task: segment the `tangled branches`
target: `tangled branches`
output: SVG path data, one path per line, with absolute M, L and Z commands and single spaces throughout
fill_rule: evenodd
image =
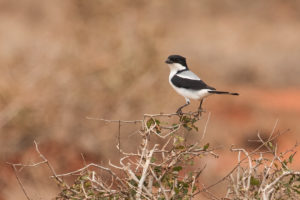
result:
M 175 114 L 159 114 L 155 115 L 145 115 L 143 120 L 128 121 L 110 120 L 98 119 L 110 123 L 141 123 L 141 127 L 139 134 L 142 140 L 137 152 L 133 153 L 129 153 L 120 148 L 120 140 L 116 146 L 122 155 L 118 164 L 109 163 L 109 168 L 104 170 L 110 174 L 110 179 L 103 180 L 92 171 L 86 171 L 89 167 L 94 167 L 103 169 L 103 167 L 94 164 L 90 165 L 71 173 L 63 174 L 58 176 L 64 176 L 73 175 L 81 172 L 78 182 L 73 189 L 77 191 L 77 194 L 68 190 L 61 193 L 58 199 L 67 199 L 71 197 L 88 198 L 88 194 L 93 193 L 94 197 L 102 199 L 167 199 L 191 199 L 197 189 L 198 178 L 203 169 L 188 170 L 184 167 L 192 166 L 194 161 L 198 158 L 208 155 L 217 156 L 209 146 L 208 144 L 202 146 L 198 143 L 190 144 L 185 143 L 184 134 L 178 133 L 183 127 L 189 131 L 193 129 L 199 130 L 194 123 L 199 119 L 192 114 L 186 114 L 180 117 L 179 123 L 170 125 L 164 123 L 159 120 L 160 117 L 169 117 L 177 115 Z M 156 137 L 160 139 L 160 144 L 151 144 L 150 137 Z M 117 171 L 118 175 L 112 171 Z
M 231 151 L 238 153 L 238 163 L 228 174 L 218 181 L 208 186 L 200 183 L 199 178 L 205 167 L 194 166 L 194 163 L 206 156 L 218 157 L 208 143 L 203 145 L 207 125 L 210 117 L 209 113 L 199 141 L 187 142 L 186 135 L 192 134 L 191 130 L 199 131 L 196 123 L 199 119 L 199 115 L 194 113 L 184 113 L 183 115 L 171 114 L 157 114 L 153 115 L 145 114 L 142 120 L 125 121 L 119 120 L 110 120 L 90 118 L 108 123 L 116 123 L 120 129 L 116 148 L 122 153 L 118 163 L 109 162 L 106 167 L 95 163 L 90 163 L 77 170 L 62 174 L 57 174 L 47 159 L 39 150 L 37 143 L 35 142 L 36 151 L 43 161 L 31 165 L 15 164 L 10 164 L 13 168 L 20 185 L 27 198 L 31 199 L 27 193 L 18 175 L 19 171 L 25 167 L 35 167 L 39 165 L 46 164 L 52 173 L 52 177 L 56 180 L 60 188 L 60 192 L 56 198 L 57 200 L 68 199 L 161 199 L 167 200 L 180 199 L 193 199 L 199 194 L 205 194 L 210 199 L 287 199 L 299 199 L 300 172 L 289 169 L 288 164 L 292 162 L 297 144 L 291 149 L 283 153 L 278 153 L 277 144 L 273 144 L 274 140 L 283 133 L 275 133 L 275 127 L 267 140 L 263 140 L 258 133 L 258 141 L 262 145 L 250 152 L 242 148 L 231 147 Z M 120 139 L 121 127 L 123 123 L 135 124 L 139 123 L 141 125 L 138 131 L 141 141 L 136 152 L 127 152 L 122 148 Z M 228 190 L 225 198 L 220 198 L 210 192 L 210 188 L 227 181 Z M 68 185 L 63 179 L 68 176 L 77 177 L 72 185 Z M 166 119 L 174 117 L 180 117 L 175 123 L 170 124 Z M 262 151 L 263 147 L 268 150 Z
M 273 144 L 272 141 L 281 134 L 279 133 L 273 137 L 273 131 L 267 140 L 263 140 L 259 133 L 257 135 L 259 143 L 261 141 L 261 146 L 254 151 L 249 153 L 244 148 L 230 148 L 234 152 L 238 152 L 238 164 L 232 173 L 231 172 L 228 179 L 229 183 L 226 197 L 230 199 L 261 199 L 265 200 L 274 199 L 300 199 L 300 172 L 291 170 L 288 165 L 293 162 L 293 158 L 296 153 L 295 149 L 299 146 L 297 144 L 289 150 L 279 153 L 278 152 L 277 144 Z M 258 151 L 262 147 L 266 147 L 267 151 Z M 245 156 L 241 159 L 242 154 Z

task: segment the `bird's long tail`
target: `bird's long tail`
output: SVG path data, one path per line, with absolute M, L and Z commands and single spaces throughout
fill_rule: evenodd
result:
M 221 94 L 234 95 L 239 95 L 239 93 L 234 93 L 222 91 L 211 90 L 207 92 L 210 92 L 208 93 L 217 94 Z

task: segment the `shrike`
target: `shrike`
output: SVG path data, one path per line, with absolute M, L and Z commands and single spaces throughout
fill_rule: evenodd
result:
M 202 107 L 203 99 L 213 94 L 239 95 L 238 93 L 234 93 L 222 91 L 219 91 L 203 82 L 197 75 L 190 71 L 186 63 L 186 58 L 182 56 L 178 55 L 170 55 L 165 62 L 169 65 L 170 69 L 169 82 L 171 86 L 175 89 L 175 91 L 184 97 L 187 103 L 177 109 L 177 113 L 182 115 L 182 108 L 190 104 L 190 99 L 200 100 L 200 104 L 197 112 L 201 112 Z

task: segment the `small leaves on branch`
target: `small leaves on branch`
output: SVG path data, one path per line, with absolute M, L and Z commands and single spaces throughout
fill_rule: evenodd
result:
M 234 200 L 255 199 L 263 200 L 276 199 L 300 199 L 300 172 L 291 170 L 290 166 L 293 162 L 298 144 L 285 152 L 278 152 L 277 144 L 273 141 L 283 133 L 275 134 L 275 126 L 267 140 L 263 140 L 259 134 L 257 136 L 261 146 L 250 152 L 242 148 L 231 148 L 231 151 L 238 153 L 238 161 L 236 165 L 228 174 L 218 181 L 208 186 L 204 185 L 205 180 L 198 179 L 207 165 L 199 169 L 205 156 L 219 157 L 209 143 L 203 141 L 210 116 L 209 112 L 201 139 L 197 141 L 187 142 L 186 135 L 198 134 L 199 129 L 196 124 L 200 120 L 198 115 L 191 113 L 183 113 L 182 115 L 172 114 L 145 114 L 143 119 L 130 121 L 89 118 L 110 123 L 117 123 L 120 132 L 122 123 L 131 124 L 140 124 L 138 131 L 141 141 L 135 152 L 126 152 L 124 147 L 120 145 L 120 136 L 116 147 L 121 154 L 118 164 L 109 163 L 105 166 L 93 163 L 86 164 L 80 169 L 62 174 L 57 174 L 52 166 L 46 158 L 40 151 L 36 142 L 34 142 L 36 149 L 41 161 L 30 165 L 9 163 L 13 168 L 18 181 L 27 199 L 31 199 L 23 184 L 19 175 L 21 169 L 28 167 L 35 167 L 45 164 L 49 169 L 57 183 L 60 191 L 56 198 L 57 200 L 78 199 L 96 199 L 103 200 L 122 199 L 127 200 L 131 199 L 180 200 L 197 199 L 199 194 L 203 194 L 210 199 L 230 199 Z M 227 181 L 228 190 L 225 198 L 219 198 L 208 190 Z M 72 176 L 76 179 L 70 184 L 65 181 L 64 177 Z M 167 120 L 172 117 L 177 117 L 175 123 Z

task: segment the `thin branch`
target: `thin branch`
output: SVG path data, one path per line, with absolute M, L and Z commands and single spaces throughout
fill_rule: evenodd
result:
M 211 113 L 210 111 L 208 114 L 208 117 L 204 127 L 203 133 L 201 139 L 202 142 L 204 138 L 206 133 L 208 123 L 210 119 Z
M 144 114 L 144 117 L 150 117 L 150 118 L 154 117 L 165 116 L 167 117 L 178 116 L 180 117 L 181 116 L 177 114 L 179 113 L 170 113 L 168 114 L 160 113 L 158 114 Z M 195 112 L 182 113 L 182 115 L 195 116 L 197 114 L 199 114 L 199 112 L 197 111 Z M 203 112 L 205 111 L 200 111 Z
M 265 187 L 262 191 L 263 195 L 263 200 L 267 200 L 269 199 L 268 196 L 269 196 L 266 192 L 276 184 L 284 177 L 290 175 L 300 175 L 300 172 L 288 171 L 283 172 L 278 178 L 277 178 L 272 182 Z
M 151 161 L 152 156 L 154 151 L 158 145 L 156 143 L 153 148 L 149 153 L 149 155 L 146 155 L 146 161 L 144 165 L 143 166 L 143 170 L 142 175 L 140 179 L 138 184 L 138 188 L 136 198 L 139 199 L 140 199 L 140 195 L 142 190 L 142 188 L 144 184 L 145 178 L 146 180 L 146 176 L 148 169 L 149 165 Z
M 104 167 L 100 165 L 93 163 L 89 163 L 91 164 L 88 164 L 82 168 L 79 169 L 74 171 L 62 174 L 55 175 L 58 177 L 70 176 L 76 174 L 77 174 L 81 172 L 86 170 L 87 169 L 91 167 L 95 167 L 106 171 L 110 173 L 112 175 L 116 177 L 117 177 L 111 170 L 111 169 Z M 53 177 L 52 175 L 51 177 Z
M 42 158 L 42 161 L 43 159 L 51 171 L 53 175 L 58 182 L 63 183 L 63 181 L 57 176 L 55 171 L 52 166 L 43 154 L 41 154 L 40 149 L 39 151 L 38 144 L 36 142 L 35 140 L 34 142 L 36 150 L 41 158 Z
M 166 192 L 166 190 L 161 182 L 161 178 L 158 178 L 154 172 L 151 167 L 149 168 L 151 173 L 152 173 L 153 176 L 156 180 L 160 186 L 160 190 L 161 189 L 166 200 L 169 200 L 169 198 Z
M 274 125 L 270 135 L 268 139 L 269 141 L 271 139 L 274 133 L 279 121 L 279 119 L 277 119 Z
M 118 126 L 118 137 L 117 142 L 118 140 L 117 144 L 119 151 L 119 153 L 121 153 L 121 149 L 120 151 L 121 147 L 120 137 L 121 133 L 121 122 L 119 119 Z
M 31 200 L 31 199 L 27 193 L 21 180 L 19 176 L 18 177 L 18 172 L 15 165 L 14 164 L 10 164 L 14 171 L 14 173 L 21 188 L 27 199 L 27 200 Z
M 128 123 L 132 124 L 132 123 L 134 124 L 139 123 L 143 123 L 143 120 L 109 120 L 101 118 L 90 117 L 86 117 L 86 119 L 91 120 L 103 121 L 109 123 Z
M 243 158 L 240 162 L 239 161 L 233 169 L 228 172 L 225 176 L 214 183 L 210 185 L 204 189 L 200 190 L 194 194 L 192 195 L 194 196 L 200 193 L 205 191 L 205 189 L 209 189 L 219 184 L 227 179 L 238 167 L 244 160 L 249 159 L 247 157 Z M 279 133 L 273 137 L 269 139 L 254 150 L 250 153 L 249 152 L 249 156 L 250 156 L 257 153 L 257 151 L 267 144 L 269 142 L 275 139 L 283 134 L 284 134 L 289 130 L 287 130 L 281 133 Z

